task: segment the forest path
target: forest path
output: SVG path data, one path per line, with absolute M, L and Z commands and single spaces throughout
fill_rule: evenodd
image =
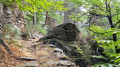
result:
M 67 57 L 63 52 L 61 49 L 55 47 L 54 45 L 50 44 L 42 44 L 42 42 L 35 43 L 35 41 L 39 40 L 39 38 L 43 37 L 42 35 L 38 35 L 34 38 L 36 39 L 31 39 L 24 41 L 26 40 L 22 40 L 21 43 L 22 44 L 25 46 L 22 48 L 21 49 L 24 54 L 24 56 L 19 59 L 26 60 L 24 63 L 18 65 L 17 67 L 25 66 L 26 67 L 56 67 L 61 66 L 59 67 L 63 66 L 66 67 L 71 66 L 69 67 L 74 67 L 74 63 L 70 62 L 67 58 Z

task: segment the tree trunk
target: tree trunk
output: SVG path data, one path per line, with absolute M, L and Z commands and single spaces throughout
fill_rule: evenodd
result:
M 36 26 L 36 12 L 34 12 L 33 21 L 33 25 Z
M 112 20 L 112 16 L 108 16 L 107 18 L 108 18 L 110 26 L 112 27 L 110 28 L 114 28 Z M 117 41 L 117 37 L 116 34 L 113 34 L 113 41 Z
M 0 18 L 3 14 L 3 6 L 0 2 Z
M 64 19 L 63 23 L 67 23 L 68 17 L 67 16 L 67 12 L 65 10 L 64 15 Z
M 113 41 L 117 41 L 117 37 L 116 34 L 113 34 Z

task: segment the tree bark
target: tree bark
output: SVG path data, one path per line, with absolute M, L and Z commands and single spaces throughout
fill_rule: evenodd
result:
M 67 17 L 67 12 L 64 12 L 64 19 L 63 23 L 67 23 L 68 18 Z
M 33 21 L 33 25 L 36 26 L 36 12 L 34 12 Z
M 112 16 L 108 16 L 107 18 L 108 18 L 110 26 L 112 27 L 110 28 L 114 28 L 114 26 L 112 20 Z M 113 41 L 117 41 L 117 37 L 116 34 L 113 34 Z

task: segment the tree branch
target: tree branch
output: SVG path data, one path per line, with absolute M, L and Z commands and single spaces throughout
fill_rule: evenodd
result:
M 100 9 L 100 10 L 105 11 L 96 4 L 92 4 L 94 5 Z
M 118 2 L 114 2 L 111 6 L 112 8 L 113 6 L 114 5 Z
M 112 17 L 116 15 L 120 14 L 120 13 L 115 13 L 117 14 L 111 14 Z
M 105 1 L 106 9 L 108 12 L 107 4 L 107 0 Z
M 93 16 L 93 15 L 89 18 L 88 22 L 89 24 L 89 29 L 90 27 L 90 21 L 92 20 Z
M 108 33 L 110 32 L 103 32 L 103 33 L 92 31 L 94 30 L 88 29 L 91 31 L 98 34 L 103 34 Z
M 114 27 L 117 26 L 118 23 L 120 23 L 120 19 L 114 26 Z
M 97 16 L 105 17 L 109 17 L 108 16 L 100 14 L 90 12 L 90 14 Z

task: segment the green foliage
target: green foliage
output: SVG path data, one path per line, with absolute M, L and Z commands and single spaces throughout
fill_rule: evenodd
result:
M 18 3 L 18 7 L 22 10 L 25 11 L 29 11 L 31 12 L 27 12 L 26 17 L 25 18 L 29 21 L 27 22 L 31 22 L 32 19 L 33 21 L 33 15 L 35 11 L 37 14 L 36 13 L 37 17 L 36 15 L 37 21 L 37 22 L 42 21 L 44 22 L 45 20 L 45 16 L 44 18 L 45 14 L 45 11 L 49 11 L 48 12 L 51 18 L 55 19 L 58 23 L 62 22 L 62 18 L 63 19 L 59 14 L 56 14 L 56 10 L 67 10 L 67 8 L 64 8 L 64 4 L 63 6 L 64 2 L 63 1 L 59 1 L 49 0 L 25 0 L 17 2 Z
M 97 39 L 101 39 L 99 40 L 103 39 L 108 40 L 112 40 L 112 36 L 113 34 L 117 34 L 118 36 L 118 41 L 120 37 L 119 38 L 120 34 L 120 29 L 113 28 L 105 29 L 105 27 L 96 25 L 92 25 L 90 28 L 91 34 Z
M 107 6 L 108 4 L 110 8 L 107 8 L 106 5 L 106 0 L 84 0 L 86 1 L 80 0 L 69 0 L 67 1 L 71 1 L 75 3 L 75 5 L 77 5 L 79 7 L 83 7 L 79 12 L 81 13 L 77 15 L 72 14 L 74 15 L 70 16 L 74 18 L 72 19 L 75 20 L 82 22 L 89 19 L 87 18 L 90 18 L 91 14 L 95 14 L 93 15 L 97 14 L 98 16 L 105 17 L 111 15 L 112 17 L 112 19 L 113 23 L 117 23 L 120 19 L 119 16 L 120 18 L 120 6 L 117 5 L 120 5 L 120 2 L 116 0 L 107 0 Z M 111 9 L 111 13 L 109 12 Z M 108 21 L 106 20 L 104 19 L 104 21 Z M 84 10 L 86 11 L 81 11 Z
M 43 28 L 41 24 L 37 24 L 37 28 L 39 32 L 40 30 L 40 33 L 45 34 L 48 32 Z
M 81 0 L 67 0 L 70 2 L 74 2 L 75 3 L 75 7 L 81 6 L 85 1 Z
M 73 18 L 71 19 L 76 21 L 83 22 L 85 20 L 87 20 L 89 16 L 85 14 L 87 14 L 87 12 L 80 12 L 80 15 L 79 13 L 77 14 L 73 13 L 72 15 L 69 15 L 69 17 Z M 77 9 L 78 9 L 78 8 L 77 7 Z
M 100 64 L 96 64 L 90 67 L 119 67 L 119 66 L 115 64 L 105 63 L 98 63 Z
M 7 6 L 10 6 L 12 3 L 12 1 L 10 0 L 0 0 L 1 3 Z
M 103 59 L 107 59 L 105 57 L 101 56 L 92 55 L 91 57 L 94 58 Z
M 28 11 L 26 12 L 24 17 L 25 17 L 26 22 L 33 23 L 33 18 L 34 14 L 31 12 Z M 36 15 L 36 22 L 43 21 L 44 23 L 45 20 L 45 16 L 44 18 L 45 12 L 37 12 Z
M 86 39 L 87 38 L 89 33 L 85 30 L 87 29 L 80 26 L 78 27 L 80 31 L 81 33 L 82 31 L 82 36 Z
M 52 10 L 50 11 L 49 12 L 50 17 L 56 20 L 57 22 L 57 23 L 61 24 L 61 23 L 63 19 L 62 15 L 61 17 L 59 13 L 58 15 L 55 11 L 56 10 Z
M 98 44 L 99 42 L 99 47 L 102 47 L 104 50 L 103 54 L 104 52 L 105 56 L 99 55 L 101 56 L 97 56 L 95 55 L 90 57 L 100 59 L 108 60 L 110 61 L 106 63 L 101 61 L 101 63 L 98 63 L 94 65 L 91 66 L 94 67 L 119 67 L 118 63 L 119 64 L 120 63 L 120 59 L 119 56 L 120 58 L 120 53 L 116 53 L 116 47 L 115 49 L 116 45 L 118 47 L 120 46 L 117 44 L 120 44 L 120 41 L 114 42 L 115 41 L 105 40 L 97 40 Z M 120 49 L 119 47 L 118 50 L 119 49 Z
M 4 29 L 3 34 L 3 36 L 2 37 L 6 39 L 12 39 L 10 38 L 15 39 L 13 38 L 17 39 L 20 39 L 21 32 L 20 28 L 15 25 L 11 24 L 4 24 L 3 29 Z
M 107 40 L 102 41 L 104 40 L 100 41 L 97 42 L 100 42 L 104 45 L 100 45 L 100 47 L 104 48 L 104 52 L 103 53 L 107 56 L 112 59 L 114 54 L 116 54 L 116 50 L 115 46 L 117 46 L 117 44 L 116 43 L 112 41 L 107 41 L 109 40 L 105 41 Z
M 100 58 L 104 59 L 109 60 L 108 65 L 110 63 L 114 63 L 114 65 L 120 63 L 120 53 L 116 53 L 116 49 L 118 49 L 120 50 L 120 45 L 119 47 L 120 41 L 115 42 L 111 40 L 95 40 L 99 43 L 99 47 L 103 48 L 104 49 L 103 54 L 104 52 L 105 56 L 98 57 L 100 56 L 97 57 Z M 96 64 L 92 67 L 97 66 L 101 65 L 99 66 L 103 65 L 106 65 L 106 63 L 102 63 L 100 64 Z M 118 48 L 116 48 L 116 47 L 117 47 Z M 95 57 L 96 57 L 96 56 L 95 55 Z
M 113 64 L 116 64 L 120 63 L 120 59 L 119 58 L 120 54 L 118 53 L 116 53 L 116 49 L 119 49 L 120 50 L 119 46 L 120 42 L 119 43 L 120 39 L 120 29 L 117 28 L 119 28 L 119 24 L 115 24 L 120 20 L 119 15 L 120 15 L 119 11 L 120 13 L 119 9 L 120 11 L 120 6 L 118 6 L 120 3 L 119 1 L 113 0 L 85 0 L 87 1 L 83 3 L 82 6 L 83 7 L 88 11 L 84 12 L 86 11 L 82 12 L 81 10 L 81 14 L 76 15 L 74 14 L 70 17 L 74 17 L 73 20 L 77 20 L 81 22 L 84 22 L 87 18 L 88 22 L 89 22 L 90 19 L 88 19 L 91 15 L 95 15 L 101 17 L 102 17 L 101 19 L 97 18 L 99 19 L 94 21 L 98 22 L 94 25 L 91 25 L 90 28 L 89 28 L 92 34 L 92 37 L 93 35 L 95 39 L 93 40 L 96 40 L 98 42 L 99 46 L 100 47 L 104 49 L 104 52 L 103 52 L 108 60 L 111 60 L 106 64 L 107 63 L 102 63 L 94 65 L 93 67 L 111 67 L 116 66 Z M 107 17 L 110 16 L 112 17 L 113 26 L 115 26 L 110 28 L 110 26 L 109 28 L 107 24 L 110 24 L 108 23 L 109 21 Z M 115 43 L 113 40 L 113 34 L 116 34 L 117 36 L 117 40 Z M 104 24 L 103 26 L 102 23 L 100 27 L 98 24 L 100 24 L 102 21 Z M 75 4 L 77 4 L 76 1 Z M 104 17 L 106 17 L 106 18 L 102 18 Z M 81 0 L 76 0 L 79 1 Z M 107 8 L 106 6 L 107 4 Z M 86 17 L 87 15 L 88 17 Z M 110 64 L 111 62 L 112 64 Z M 109 7 L 111 8 L 108 8 Z
M 42 24 L 38 23 L 37 23 L 36 27 L 35 25 L 34 27 L 32 23 L 30 23 L 26 25 L 24 33 L 32 33 L 36 32 L 44 34 L 48 33 L 47 32 L 43 27 L 42 29 Z
M 90 28 L 92 35 L 96 38 L 93 40 L 96 40 L 99 45 L 99 47 L 103 48 L 104 50 L 104 52 L 103 52 L 105 55 L 107 60 L 110 60 L 109 63 L 115 63 L 116 64 L 120 62 L 119 55 L 120 57 L 120 54 L 118 53 L 116 53 L 116 49 L 119 49 L 120 51 L 120 45 L 119 47 L 120 41 L 120 40 L 119 40 L 115 42 L 112 40 L 112 35 L 114 34 L 118 34 L 119 35 L 120 34 L 120 30 L 118 29 L 112 28 L 106 29 L 103 27 L 93 25 L 93 26 L 90 27 Z M 99 66 L 100 65 L 101 66 L 102 65 L 106 65 L 104 62 L 103 64 L 95 64 Z
M 50 11 L 52 9 L 61 10 L 65 10 L 64 5 L 63 7 L 64 2 L 60 1 L 48 0 L 50 1 L 46 0 L 26 0 L 20 1 L 22 0 L 15 0 L 19 2 L 15 2 L 19 5 L 18 6 L 21 10 L 34 12 L 42 11 L 40 12 L 46 11 Z
M 9 2 L 9 5 L 17 4 L 18 8 L 24 11 L 30 11 L 31 13 L 32 14 L 28 13 L 31 14 L 28 16 L 33 16 L 34 12 L 38 13 L 37 14 L 37 19 L 42 19 L 43 17 L 42 13 L 46 11 L 48 11 L 49 13 L 53 13 L 49 15 L 51 16 L 51 17 L 56 19 L 59 24 L 61 22 L 60 18 L 61 19 L 63 18 L 59 15 L 55 14 L 55 11 L 58 10 L 64 10 L 64 11 L 68 9 L 66 8 L 64 8 L 64 2 L 59 0 L 58 1 L 50 0 L 14 0 L 16 1 L 10 0 L 1 0 L 0 2 L 4 3 L 8 5 Z M 28 20 L 32 20 L 32 18 L 31 17 L 27 17 Z M 54 14 L 54 18 L 53 16 Z

